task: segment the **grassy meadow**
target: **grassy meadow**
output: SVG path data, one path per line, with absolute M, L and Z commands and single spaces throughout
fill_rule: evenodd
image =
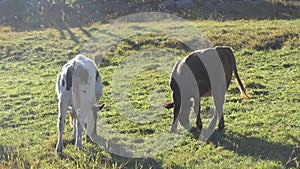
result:
M 194 128 L 183 137 L 170 149 L 146 158 L 127 158 L 105 151 L 102 147 L 92 143 L 84 143 L 84 150 L 76 150 L 71 142 L 71 129 L 68 119 L 64 135 L 64 152 L 67 158 L 61 159 L 55 152 L 55 147 L 57 140 L 57 121 L 58 113 L 55 86 L 57 74 L 61 69 L 62 65 L 79 53 L 86 52 L 82 50 L 93 34 L 104 25 L 94 24 L 82 28 L 60 29 L 47 29 L 17 32 L 10 27 L 0 27 L 0 168 L 300 168 L 300 121 L 299 117 L 300 103 L 300 19 L 296 20 L 243 20 L 219 22 L 210 20 L 202 21 L 191 21 L 192 25 L 202 30 L 213 46 L 222 45 L 232 47 L 236 57 L 239 74 L 251 98 L 246 100 L 241 97 L 234 77 L 227 93 L 224 108 L 224 115 L 226 128 L 224 132 L 215 132 L 206 143 L 198 141 L 198 134 L 194 119 L 190 120 Z M 126 59 L 138 55 L 140 50 L 145 50 L 145 58 L 152 53 L 146 49 L 159 49 L 166 51 L 166 55 L 175 54 L 175 60 L 166 60 L 169 72 L 174 62 L 192 51 L 174 38 L 169 38 L 162 34 L 138 34 L 116 44 L 105 54 L 99 68 L 103 82 L 103 96 L 100 101 L 108 104 L 99 114 L 101 122 L 107 122 L 103 128 L 111 128 L 117 133 L 107 138 L 119 142 L 126 147 L 132 140 L 120 140 L 123 136 L 139 142 L 139 138 L 149 138 L 149 142 L 142 143 L 135 148 L 142 150 L 147 146 L 160 147 L 158 143 L 151 145 L 151 139 L 169 131 L 173 117 L 172 111 L 161 109 L 155 113 L 147 112 L 152 102 L 156 105 L 161 105 L 166 101 L 171 101 L 171 92 L 168 85 L 169 79 L 168 71 L 156 69 L 157 64 L 145 65 L 143 70 L 131 76 L 131 82 L 122 87 L 127 88 L 128 102 L 118 102 L 118 95 L 123 91 L 114 91 L 114 85 L 118 85 L 118 80 L 122 82 L 126 79 L 115 79 L 116 73 L 121 74 L 119 66 L 126 64 Z M 139 111 L 146 111 L 146 115 L 140 115 L 133 117 L 138 123 L 133 122 L 120 111 L 129 104 Z M 211 98 L 204 98 L 201 102 L 204 117 L 208 116 L 210 109 L 213 105 Z M 130 23 L 132 27 L 139 27 L 139 23 Z M 121 69 L 130 72 L 133 65 L 128 64 L 129 69 Z M 153 62 L 159 64 L 161 60 L 154 58 Z M 93 51 L 97 52 L 97 48 L 89 48 L 89 52 Z M 145 117 L 154 119 L 142 121 Z M 167 141 L 173 138 L 166 138 L 161 143 Z M 158 23 L 148 23 L 154 25 Z

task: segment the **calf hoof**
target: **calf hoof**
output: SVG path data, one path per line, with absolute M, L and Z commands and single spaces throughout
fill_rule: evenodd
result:
M 58 154 L 62 153 L 62 149 L 56 149 L 56 154 Z
M 75 138 L 72 138 L 70 142 L 71 144 L 75 144 L 76 140 Z
M 199 132 L 200 134 L 202 130 L 202 125 L 201 127 L 197 126 L 197 128 Z
M 201 133 L 203 127 L 202 124 L 201 120 L 198 120 L 197 118 L 196 125 L 197 127 L 200 133 Z
M 83 150 L 83 147 L 81 146 L 76 146 L 75 149 L 81 151 Z
M 168 132 L 170 133 L 174 133 L 172 134 L 177 133 L 177 130 L 172 130 L 172 129 Z
M 58 152 L 57 155 L 58 155 L 60 159 L 66 159 L 66 155 L 62 152 Z
M 218 127 L 217 131 L 220 132 L 224 132 L 225 130 L 225 126 L 220 126 L 222 127 Z
M 202 123 L 197 122 L 196 124 L 199 131 L 201 134 L 202 128 L 203 128 Z
M 75 145 L 75 148 L 81 150 L 83 149 L 83 147 L 81 143 L 75 143 L 76 147 Z
M 192 127 L 190 131 L 190 133 L 194 133 L 192 134 L 196 135 L 200 134 L 199 130 L 197 129 L 199 128 L 193 127 Z
M 86 143 L 91 143 L 92 141 L 92 140 L 87 134 L 86 136 Z
M 173 123 L 171 129 L 170 128 L 170 133 L 176 133 L 177 131 L 177 124 L 175 123 Z
M 172 127 L 169 132 L 172 133 L 176 133 L 177 131 L 177 129 L 173 127 Z
M 57 154 L 62 153 L 63 146 L 61 145 L 63 144 L 57 144 L 56 147 L 56 152 Z
M 190 124 L 184 124 L 183 127 L 188 131 L 190 131 L 192 127 Z

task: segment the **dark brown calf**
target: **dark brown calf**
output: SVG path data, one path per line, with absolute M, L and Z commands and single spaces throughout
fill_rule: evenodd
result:
M 197 115 L 197 119 L 196 123 L 199 130 L 202 131 L 202 124 L 200 114 L 200 97 L 213 96 L 219 123 L 218 126 L 219 129 L 224 129 L 223 105 L 225 100 L 225 95 L 231 81 L 233 72 L 237 80 L 241 92 L 244 97 L 249 97 L 244 87 L 238 74 L 234 55 L 230 47 L 218 47 L 212 48 L 196 51 L 190 54 L 183 59 L 175 64 L 172 71 L 170 79 L 170 85 L 172 92 L 173 102 L 163 104 L 166 109 L 174 108 L 174 118 L 171 130 L 172 132 L 176 131 L 178 121 L 187 129 L 191 129 L 189 122 L 189 113 L 192 106 Z

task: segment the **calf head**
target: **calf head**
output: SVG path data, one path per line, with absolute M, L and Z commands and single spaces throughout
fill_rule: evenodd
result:
M 92 108 L 93 112 L 93 116 L 95 120 L 94 131 L 92 132 L 96 134 L 97 133 L 96 130 L 96 126 L 98 115 L 97 117 L 97 112 L 101 110 L 105 107 L 105 104 L 101 103 L 103 104 L 100 104 L 96 106 L 95 106 Z M 86 142 L 91 142 L 92 140 L 90 136 L 88 135 L 86 135 Z

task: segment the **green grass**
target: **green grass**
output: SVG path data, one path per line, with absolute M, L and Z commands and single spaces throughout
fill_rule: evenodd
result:
M 0 167 L 9 168 L 286 168 L 300 168 L 300 122 L 299 118 L 300 102 L 299 96 L 300 90 L 300 62 L 299 58 L 300 48 L 300 20 L 287 21 L 283 20 L 262 21 L 248 20 L 222 22 L 210 21 L 192 21 L 195 27 L 201 28 L 203 32 L 214 45 L 227 45 L 232 47 L 236 56 L 239 73 L 248 91 L 253 96 L 249 99 L 241 98 L 234 78 L 227 94 L 224 109 L 226 129 L 224 133 L 215 132 L 207 142 L 202 143 L 197 140 L 199 133 L 194 129 L 188 133 L 171 149 L 147 158 L 132 159 L 112 154 L 106 151 L 101 147 L 91 143 L 84 145 L 85 149 L 81 151 L 75 149 L 73 144 L 69 143 L 71 139 L 71 127 L 67 125 L 64 136 L 66 159 L 60 159 L 55 153 L 55 146 L 57 139 L 57 97 L 55 93 L 55 87 L 56 77 L 63 64 L 80 52 L 89 38 L 86 32 L 76 28 L 68 30 L 47 29 L 38 31 L 16 32 L 8 27 L 0 27 L 0 161 Z M 151 145 L 154 149 L 177 137 L 166 135 L 158 144 L 155 138 L 162 133 L 166 133 L 170 128 L 172 120 L 172 112 L 162 109 L 154 113 L 147 112 L 151 104 L 158 105 L 171 100 L 171 92 L 168 85 L 169 77 L 168 71 L 156 69 L 157 64 L 144 64 L 143 70 L 131 78 L 130 83 L 125 87 L 129 98 L 127 102 L 117 102 L 113 99 L 119 99 L 118 95 L 112 95 L 124 92 L 115 90 L 116 80 L 121 80 L 122 74 L 117 74 L 120 65 L 126 66 L 125 60 L 138 54 L 140 50 L 145 50 L 145 57 L 152 54 L 147 49 L 158 48 L 177 56 L 175 60 L 181 58 L 190 52 L 187 48 L 176 40 L 160 34 L 135 35 L 117 44 L 104 57 L 103 63 L 99 66 L 104 86 L 103 90 L 104 95 L 101 101 L 107 103 L 107 107 L 100 113 L 101 117 L 98 123 L 107 122 L 102 129 L 112 129 L 120 134 L 108 135 L 108 140 L 112 140 L 129 149 L 131 141 L 136 141 L 136 151 L 147 151 Z M 138 119 L 139 123 L 132 122 L 122 111 L 122 105 L 126 109 L 128 105 L 132 105 L 139 114 L 131 118 Z M 210 99 L 205 98 L 201 102 L 205 118 L 213 105 Z M 155 54 L 151 63 L 167 63 L 168 70 L 171 70 L 174 60 L 165 61 L 156 60 Z M 84 28 L 89 34 L 93 34 L 101 25 L 96 24 Z M 132 69 L 124 70 L 134 72 L 139 70 Z M 162 26 L 157 23 L 150 23 L 154 25 Z M 191 121 L 194 128 L 195 121 Z M 129 140 L 122 140 L 125 136 Z

